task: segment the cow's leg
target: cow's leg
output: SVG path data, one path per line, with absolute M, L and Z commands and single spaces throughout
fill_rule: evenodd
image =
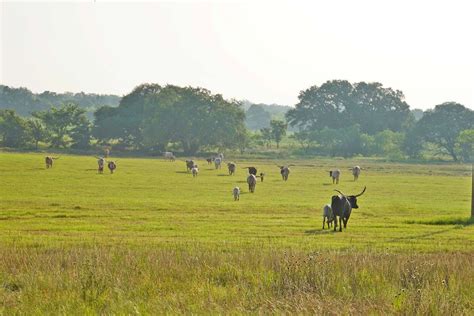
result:
M 322 229 L 324 230 L 326 217 L 323 217 L 323 225 Z
M 339 231 L 342 232 L 342 216 L 340 216 L 339 219 Z

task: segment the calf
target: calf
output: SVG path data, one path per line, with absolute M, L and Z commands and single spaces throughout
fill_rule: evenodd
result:
M 331 206 L 332 205 L 326 204 L 323 208 L 323 230 L 326 222 L 329 230 L 330 226 L 334 220 L 333 212 Z
M 256 176 L 252 174 L 250 174 L 247 178 L 247 182 L 249 187 L 249 191 L 252 193 L 254 193 L 256 185 L 257 179 L 256 181 Z
M 233 190 L 234 201 L 236 201 L 240 200 L 240 188 L 238 187 L 234 187 Z
M 193 177 L 197 177 L 199 170 L 198 171 L 198 167 L 196 164 L 191 170 Z
M 214 159 L 215 158 L 207 158 L 206 160 L 209 166 L 210 165 L 213 163 Z
M 346 228 L 349 219 L 353 208 L 356 209 L 358 208 L 357 201 L 357 197 L 361 196 L 365 192 L 366 188 L 365 186 L 363 190 L 360 194 L 347 196 L 338 190 L 334 190 L 340 193 L 339 195 L 332 196 L 331 207 L 333 215 L 335 222 L 334 227 L 334 231 L 336 231 L 338 216 L 339 218 L 339 231 L 342 231 L 342 223 L 344 224 L 344 228 Z
M 337 185 L 339 182 L 339 178 L 341 173 L 339 169 L 335 169 L 330 171 L 329 170 L 329 175 L 332 179 L 334 185 L 335 181 Z
M 264 175 L 264 173 L 260 173 L 260 178 L 262 183 L 264 180 L 265 173 Z

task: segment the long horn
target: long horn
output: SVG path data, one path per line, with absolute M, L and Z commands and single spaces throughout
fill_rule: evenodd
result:
M 345 196 L 345 194 L 344 194 L 340 191 L 336 189 L 333 191 L 336 191 L 342 195 Z
M 363 190 L 360 194 L 356 195 L 355 196 L 355 197 L 359 197 L 359 196 L 363 195 L 366 190 L 366 185 Z

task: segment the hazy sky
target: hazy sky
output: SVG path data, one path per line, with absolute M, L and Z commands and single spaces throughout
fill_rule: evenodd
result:
M 227 98 L 247 99 L 256 102 L 295 105 L 299 91 L 332 79 L 346 79 L 350 81 L 376 81 L 405 93 L 407 102 L 414 108 L 429 108 L 446 101 L 456 101 L 474 109 L 474 22 L 472 1 L 365 1 L 161 1 L 137 3 L 104 1 L 72 2 L 0 2 L 0 46 L 0 83 L 15 87 L 24 86 L 37 93 L 45 90 L 125 94 L 141 83 L 151 83 L 202 86 Z

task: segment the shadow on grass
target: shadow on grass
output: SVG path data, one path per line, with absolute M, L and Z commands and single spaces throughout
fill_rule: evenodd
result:
M 174 173 L 185 174 L 189 173 L 191 172 L 185 171 L 177 171 Z
M 226 176 L 227 177 L 231 175 L 225 174 L 219 174 L 216 176 L 221 176 L 219 177 Z
M 329 228 L 331 229 L 323 229 L 325 230 L 319 229 L 307 230 L 306 229 L 305 234 L 312 235 L 319 235 L 328 234 L 337 233 L 332 229 L 334 228 Z
M 440 226 L 447 225 L 458 225 L 467 226 L 474 225 L 474 218 L 443 218 L 445 219 L 424 220 L 417 221 L 413 220 L 405 221 L 406 224 L 413 224 L 432 225 Z

